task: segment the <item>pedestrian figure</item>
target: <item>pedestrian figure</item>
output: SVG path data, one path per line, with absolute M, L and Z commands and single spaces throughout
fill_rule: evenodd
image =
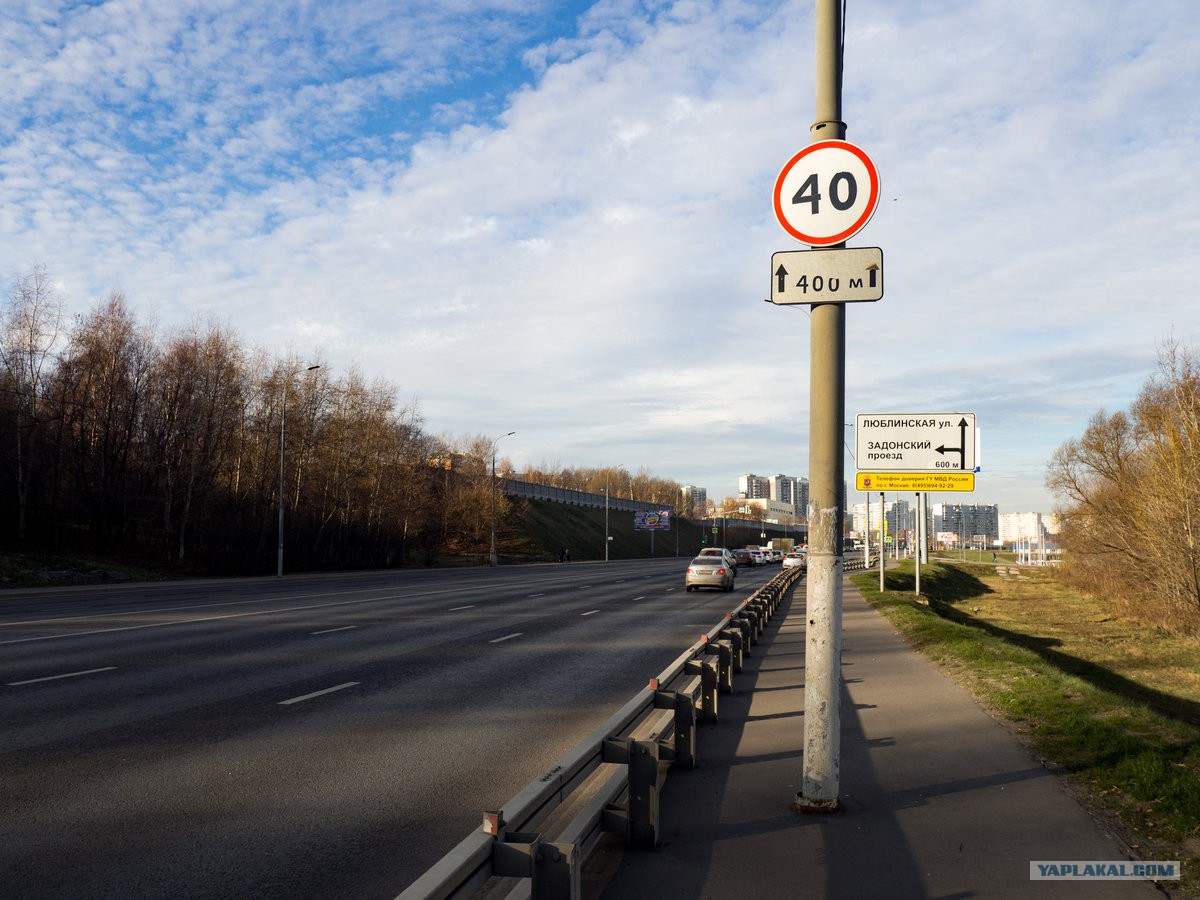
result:
M 561 547 L 558 554 L 559 558 L 559 562 L 561 563 L 565 562 L 566 558 L 566 552 L 565 548 Z
M 571 560 L 569 547 L 565 550 L 565 559 L 568 564 Z
M 996 552 L 993 552 L 993 561 L 994 563 L 997 562 L 997 556 Z

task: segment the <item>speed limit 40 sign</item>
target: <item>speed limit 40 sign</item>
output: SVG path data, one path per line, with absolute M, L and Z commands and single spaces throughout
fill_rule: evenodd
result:
M 776 179 L 773 198 L 776 217 L 785 231 L 800 242 L 813 246 L 824 247 L 844 242 L 863 228 L 875 212 L 880 197 L 880 183 L 877 169 L 865 151 L 853 144 L 838 139 L 812 143 L 796 154 L 786 163 Z

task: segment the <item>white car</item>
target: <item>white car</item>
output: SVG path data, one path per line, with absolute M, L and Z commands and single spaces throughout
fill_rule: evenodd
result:
M 798 550 L 788 554 L 783 558 L 782 565 L 785 568 L 790 568 L 797 567 L 806 570 L 807 566 L 806 554 Z
M 732 591 L 734 587 L 735 570 L 715 553 L 701 555 L 693 559 L 686 570 L 685 579 L 685 590 L 691 592 L 702 587 L 712 587 L 724 592 Z
M 738 567 L 737 562 L 732 553 L 726 548 L 711 547 L 702 549 L 697 557 L 719 556 L 725 564 L 735 573 Z

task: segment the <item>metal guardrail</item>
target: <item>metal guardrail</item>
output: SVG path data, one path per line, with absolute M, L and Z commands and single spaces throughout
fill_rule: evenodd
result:
M 663 509 L 674 509 L 673 504 L 657 504 L 651 502 L 611 496 L 607 497 L 602 493 L 592 493 L 569 488 L 559 487 L 506 478 L 501 480 L 501 488 L 507 496 L 523 497 L 594 508 L 608 508 L 613 511 L 655 511 Z
M 399 895 L 398 900 L 440 900 L 467 897 L 494 878 L 519 878 L 509 897 L 530 897 L 536 900 L 574 900 L 580 896 L 582 865 L 604 833 L 622 833 L 630 844 L 654 848 L 660 841 L 659 795 L 669 768 L 695 768 L 697 721 L 717 722 L 719 693 L 732 693 L 733 679 L 790 587 L 804 572 L 799 568 L 786 568 L 744 601 L 643 689 L 539 778 L 525 787 L 499 810 L 484 812 L 482 829 L 472 833 Z M 550 841 L 543 832 L 551 815 L 566 808 L 571 817 Z

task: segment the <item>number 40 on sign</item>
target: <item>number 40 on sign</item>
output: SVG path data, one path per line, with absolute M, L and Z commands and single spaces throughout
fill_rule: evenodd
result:
M 810 144 L 791 158 L 776 178 L 773 201 L 776 216 L 784 231 L 808 246 L 827 247 L 846 241 L 863 228 L 875 212 L 880 197 L 880 183 L 877 169 L 864 150 L 846 141 L 830 140 Z

